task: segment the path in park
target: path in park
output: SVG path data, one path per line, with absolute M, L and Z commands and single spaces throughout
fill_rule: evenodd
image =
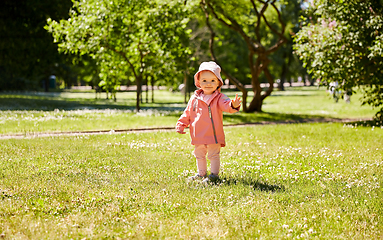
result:
M 109 130 L 87 131 L 83 131 L 61 132 L 41 132 L 21 134 L 0 134 L 0 139 L 25 139 L 41 137 L 64 136 L 77 136 L 88 135 L 111 134 L 131 133 L 150 132 L 175 131 L 175 127 L 154 127 L 152 128 L 149 127 L 145 128 L 126 129 L 116 130 Z M 224 127 L 239 127 L 259 125 L 276 124 L 286 124 L 309 123 L 316 123 L 337 122 L 341 122 L 345 123 L 363 121 L 368 121 L 372 119 L 364 119 L 356 118 L 352 119 L 322 118 L 311 118 L 309 119 L 290 120 L 280 121 L 263 121 L 259 122 L 249 123 L 234 124 L 224 125 Z

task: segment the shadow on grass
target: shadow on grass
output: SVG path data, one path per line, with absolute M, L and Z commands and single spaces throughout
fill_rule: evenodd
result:
M 269 112 L 263 112 L 259 113 L 250 113 L 230 114 L 225 114 L 225 119 L 224 117 L 225 125 L 238 124 L 238 123 L 249 124 L 257 122 L 267 121 L 280 122 L 290 121 L 295 122 L 310 122 L 309 120 L 311 119 L 316 121 L 321 120 L 329 119 L 330 118 L 325 116 L 319 115 L 295 114 L 277 113 Z
M 110 109 L 129 110 L 134 111 L 136 103 L 134 99 L 122 100 L 115 102 L 111 99 L 97 99 L 93 98 L 87 99 L 62 99 L 52 96 L 19 95 L 5 96 L 0 94 L 0 110 L 25 110 L 48 111 L 52 111 L 56 109 L 63 110 L 71 110 L 94 109 L 102 110 L 103 109 Z M 160 102 L 158 103 L 141 103 L 141 109 L 144 110 L 153 109 L 163 111 L 183 111 L 185 107 L 183 102 Z
M 0 110 L 25 110 L 48 111 L 53 111 L 57 109 L 62 110 L 82 110 L 86 109 L 91 110 L 115 109 L 122 110 L 135 111 L 135 101 L 133 100 L 120 101 L 114 102 L 113 100 L 99 99 L 60 99 L 53 96 L 20 95 L 0 95 Z M 267 112 L 255 113 L 247 113 L 241 112 L 237 114 L 225 114 L 224 123 L 227 126 L 241 124 L 261 123 L 263 121 L 275 122 L 275 123 L 288 121 L 295 122 L 310 122 L 310 120 L 326 119 L 327 117 L 319 115 L 293 114 Z M 185 106 L 184 102 L 160 102 L 158 103 L 143 103 L 141 109 L 144 111 L 154 110 L 152 111 L 166 111 L 166 116 L 175 117 L 180 117 L 180 112 L 184 110 Z
M 222 177 L 216 184 L 225 185 L 229 185 L 227 186 L 234 185 L 240 185 L 249 186 L 255 190 L 267 192 L 271 192 L 284 191 L 285 187 L 281 185 L 271 184 L 266 183 L 261 181 L 258 179 L 254 179 L 249 177 L 245 178 L 226 177 Z
M 91 109 L 118 109 L 133 110 L 134 108 L 129 106 L 110 103 L 110 104 L 104 102 L 100 103 L 100 102 L 68 100 L 61 100 L 46 98 L 20 98 L 12 97 L 10 98 L 0 98 L 0 110 L 25 110 L 48 111 L 52 111 L 56 109 L 63 110 L 68 110 Z
M 366 120 L 364 121 L 358 121 L 348 122 L 347 124 L 348 126 L 357 127 L 383 127 L 383 121 L 375 120 Z

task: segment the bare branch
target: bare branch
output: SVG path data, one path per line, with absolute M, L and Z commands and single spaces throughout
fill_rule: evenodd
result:
M 236 31 L 238 30 L 232 25 L 228 23 L 224 20 L 218 16 L 218 15 L 214 9 L 211 5 L 212 4 L 207 3 L 207 5 L 216 19 L 228 27 Z
M 205 14 L 206 22 L 206 24 L 210 31 L 211 35 L 209 43 L 209 47 L 211 55 L 214 61 L 219 65 L 221 65 L 217 60 L 217 59 L 214 52 L 214 43 L 215 33 L 210 23 L 209 18 L 209 14 L 204 7 L 204 6 L 201 0 L 201 6 Z M 237 79 L 231 75 L 223 69 L 221 69 L 222 73 L 239 89 L 240 89 L 244 96 L 243 97 L 247 96 L 247 91 L 244 85 Z M 246 105 L 246 99 L 243 99 L 243 108 L 246 113 L 247 106 Z
M 208 6 L 211 12 L 217 20 L 224 24 L 226 26 L 232 29 L 237 32 L 243 37 L 250 49 L 254 50 L 252 51 L 257 51 L 260 45 L 260 43 L 259 42 L 255 43 L 243 30 L 236 20 L 224 14 L 224 10 L 223 12 L 222 9 L 219 9 L 221 14 L 226 18 L 230 20 L 231 24 L 227 23 L 225 20 L 218 16 L 217 11 L 213 8 L 211 4 L 207 3 L 207 7 Z M 199 3 L 201 3 L 202 8 L 206 13 L 206 9 L 204 7 L 206 4 L 206 2 L 203 0 Z
M 268 57 L 269 54 L 275 51 L 288 40 L 284 35 L 286 26 L 282 19 L 281 13 L 275 4 L 277 0 L 250 0 L 251 4 L 253 8 L 252 13 L 255 14 L 258 22 L 254 23 L 255 37 L 253 38 L 245 32 L 242 25 L 238 22 L 226 11 L 220 7 L 208 2 L 208 0 L 200 0 L 200 4 L 205 14 L 206 20 L 206 24 L 211 33 L 209 45 L 212 59 L 219 64 L 214 53 L 214 43 L 215 33 L 210 23 L 209 14 L 219 22 L 231 29 L 239 33 L 245 41 L 248 47 L 249 52 L 248 54 L 251 73 L 251 81 L 254 94 L 254 97 L 249 106 L 246 105 L 246 97 L 248 93 L 243 84 L 224 70 L 222 68 L 222 73 L 234 84 L 240 89 L 243 94 L 243 109 L 245 112 L 252 111 L 261 111 L 262 102 L 266 97 L 270 95 L 273 90 L 274 80 L 268 68 L 271 61 Z M 263 19 L 267 27 L 279 38 L 275 44 L 266 50 L 264 46 L 259 42 L 262 38 L 260 31 Z M 279 23 L 281 24 L 280 28 L 270 23 L 266 18 L 265 14 L 269 5 L 276 11 Z M 264 73 L 270 86 L 265 93 L 262 93 L 262 89 L 260 85 L 259 77 L 262 72 Z M 258 3 L 260 8 L 256 8 Z
M 262 93 L 261 100 L 263 101 L 266 97 L 270 96 L 271 92 L 273 91 L 274 85 L 274 80 L 272 76 L 267 67 L 267 66 L 263 69 L 263 73 L 264 72 L 269 84 L 269 87 L 267 91 L 263 94 Z
M 266 52 L 267 55 L 276 51 L 280 46 L 284 44 L 287 40 L 286 38 L 282 38 L 284 39 L 280 39 L 276 44 L 269 48 Z
M 254 93 L 258 92 L 258 93 L 262 91 L 258 78 L 259 72 L 259 63 L 260 59 L 258 57 L 255 64 L 254 63 L 254 58 L 253 60 L 254 54 L 250 53 L 249 54 L 249 61 L 251 73 L 252 79 L 252 88 Z
M 259 14 L 259 12 L 258 11 L 255 3 L 254 0 L 250 0 L 252 4 L 253 8 L 256 13 L 257 17 Z
M 270 26 L 267 21 L 267 24 L 273 32 L 274 31 L 277 34 L 282 38 L 285 38 L 283 34 L 285 31 L 285 29 L 286 25 L 282 19 L 281 14 L 277 7 L 276 7 L 274 2 L 272 3 L 271 4 L 277 13 L 278 17 L 278 19 L 282 27 L 281 32 L 280 34 L 277 30 L 274 30 L 276 29 L 270 27 Z M 266 17 L 264 16 L 263 16 L 264 18 Z M 266 19 L 265 20 L 266 22 Z
M 272 3 L 271 4 L 276 11 L 278 15 L 278 19 L 282 26 L 282 32 L 284 32 L 286 26 L 283 20 L 282 19 L 281 13 L 276 6 L 274 2 Z
M 257 19 L 257 24 L 255 28 L 255 32 L 257 37 L 258 42 L 261 38 L 261 37 L 259 33 L 260 28 L 261 18 L 264 14 L 264 13 L 266 10 L 268 6 L 268 4 L 262 1 L 259 2 L 262 2 L 264 4 L 260 12 L 258 12 L 258 11 L 255 4 L 254 0 L 251 0 L 252 4 L 257 16 L 258 20 Z
M 214 41 L 215 33 L 212 28 L 209 21 L 208 15 L 207 14 L 206 22 L 209 29 L 211 33 L 211 37 L 209 42 L 209 46 L 212 57 L 215 62 L 219 65 L 220 65 L 215 55 L 214 50 Z M 222 73 L 230 79 L 228 80 L 232 80 L 232 81 L 239 89 L 244 90 L 245 88 L 243 84 L 238 80 L 225 71 L 226 70 L 221 69 Z

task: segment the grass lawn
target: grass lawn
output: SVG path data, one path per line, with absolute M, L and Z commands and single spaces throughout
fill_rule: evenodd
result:
M 174 132 L 136 133 L 123 134 L 0 140 L 0 238 L 8 239 L 190 239 L 383 239 L 383 150 L 382 143 L 383 129 L 379 127 L 365 127 L 335 123 L 315 124 L 264 125 L 226 128 L 227 147 L 222 148 L 221 181 L 217 184 L 205 186 L 198 182 L 188 182 L 187 177 L 193 174 L 196 168 L 188 135 L 181 135 Z
M 221 154 L 221 180 L 216 184 L 204 185 L 198 181 L 191 182 L 186 179 L 195 173 L 196 167 L 189 135 L 181 135 L 174 132 L 131 133 L 82 136 L 64 136 L 17 139 L 0 139 L 0 239 L 9 239 L 224 239 L 383 239 L 383 233 L 383 146 L 383 129 L 380 125 L 364 127 L 359 124 L 311 123 L 312 124 L 262 125 L 225 128 L 227 143 Z M 38 93 L 0 93 L 0 134 L 93 130 L 126 129 L 148 127 L 173 127 L 185 106 L 182 94 L 158 90 L 155 94 L 156 103 L 142 103 L 143 111 L 134 112 L 135 94 L 130 92 L 118 93 L 118 100 L 95 99 L 94 93 L 86 92 Z M 283 92 L 276 91 L 264 101 L 263 113 L 251 114 L 242 113 L 225 115 L 225 124 L 317 118 L 371 118 L 376 111 L 367 106 L 360 106 L 358 94 L 353 96 L 350 105 L 342 101 L 334 103 L 325 90 L 314 87 L 290 88 Z M 237 92 L 223 92 L 232 98 Z
M 93 130 L 116 130 L 149 127 L 173 127 L 186 105 L 182 102 L 184 98 L 182 94 L 163 90 L 155 92 L 155 103 L 142 103 L 142 110 L 138 113 L 134 112 L 135 100 L 135 93 L 131 92 L 117 93 L 117 101 L 102 99 L 95 99 L 95 94 L 90 92 L 35 93 L 0 93 L 0 134 L 27 134 L 39 132 L 47 132 Z M 317 87 L 300 87 L 298 88 L 288 88 L 283 92 L 274 91 L 272 96 L 266 98 L 263 107 L 264 112 L 255 114 L 251 113 L 226 114 L 224 118 L 224 124 L 233 124 L 266 121 L 277 121 L 316 118 L 372 118 L 376 110 L 368 106 L 360 106 L 359 95 L 353 95 L 350 105 L 341 100 L 336 104 L 324 89 L 317 89 Z M 223 92 L 233 99 L 237 92 L 227 91 Z M 250 95 L 248 101 L 252 100 Z

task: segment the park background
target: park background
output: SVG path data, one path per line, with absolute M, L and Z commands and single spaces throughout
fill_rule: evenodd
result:
M 6 1 L 1 1 L 0 16 L 0 237 L 7 239 L 187 238 L 230 239 L 246 238 L 271 239 L 382 239 L 382 98 L 382 2 L 377 0 L 365 1 L 218 1 L 43 1 Z M 221 66 L 225 84 L 222 91 L 231 98 L 238 94 L 245 100 L 240 113 L 223 116 L 228 146 L 223 149 L 221 179 L 218 183 L 206 185 L 186 179 L 196 171 L 189 136 L 176 134 L 173 128 L 195 87 L 192 79 L 201 61 L 217 61 Z

